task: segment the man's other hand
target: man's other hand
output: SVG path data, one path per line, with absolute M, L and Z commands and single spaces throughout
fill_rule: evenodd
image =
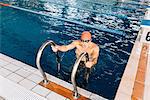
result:
M 90 61 L 88 61 L 87 63 L 86 61 L 86 66 L 87 68 L 91 68 L 93 65 L 94 64 Z
M 51 47 L 53 51 L 53 52 L 57 52 L 58 51 L 57 46 L 51 46 Z

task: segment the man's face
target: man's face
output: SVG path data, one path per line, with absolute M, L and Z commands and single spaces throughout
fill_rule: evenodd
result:
M 89 44 L 89 42 L 92 40 L 85 39 L 81 39 L 81 43 L 82 41 L 83 46 L 87 47 Z

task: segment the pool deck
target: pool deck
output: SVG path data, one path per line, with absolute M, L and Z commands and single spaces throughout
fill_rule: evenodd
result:
M 8 56 L 1 53 L 0 54 L 0 97 L 6 98 L 8 100 L 12 100 L 10 99 L 13 95 L 14 99 L 15 100 L 27 100 L 24 98 L 32 98 L 32 100 L 69 100 L 68 98 L 58 94 L 57 93 L 52 91 L 41 85 L 40 84 L 40 83 L 43 79 L 41 74 L 38 69 L 35 68 L 22 62 L 12 58 Z M 72 84 L 69 83 L 62 80 L 51 75 L 46 73 L 47 76 L 50 81 L 61 86 L 62 86 L 71 91 L 73 90 L 73 88 Z M 96 94 L 90 92 L 78 87 L 79 94 L 80 94 L 83 96 L 92 100 L 106 100 L 106 99 Z M 9 93 L 4 91 L 10 91 L 8 90 L 11 88 L 11 90 Z M 26 97 L 21 95 L 26 94 L 26 96 Z M 22 90 L 22 93 L 18 92 Z M 14 89 L 12 89 L 14 87 L 17 87 Z M 27 94 L 29 94 L 31 95 L 27 95 Z M 81 100 L 86 100 L 84 99 L 83 99 Z M 10 87 L 9 89 L 8 86 Z M 22 98 L 20 99 L 17 98 Z

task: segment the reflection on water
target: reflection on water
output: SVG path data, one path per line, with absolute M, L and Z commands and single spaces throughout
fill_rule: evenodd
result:
M 118 6 L 114 6 L 103 4 L 92 4 L 88 2 L 78 1 L 75 2 L 74 0 L 70 1 L 61 1 L 61 0 L 53 2 L 44 0 L 40 2 L 38 2 L 35 0 L 34 1 L 34 2 L 31 0 L 30 2 L 28 1 L 19 2 L 19 1 L 14 3 L 14 5 L 21 7 L 38 11 L 42 11 L 42 12 L 50 15 L 68 19 L 75 20 L 84 23 L 100 27 L 100 28 L 105 29 L 117 30 L 125 32 L 132 32 L 132 30 L 137 31 L 139 30 L 140 23 L 140 19 L 142 19 L 144 13 L 144 9 L 142 9 L 140 8 L 136 5 L 132 5 L 133 7 L 135 6 L 136 8 L 131 9 L 130 5 L 127 9 L 126 7 L 125 9 L 126 5 L 122 7 Z M 144 6 L 142 7 L 144 8 Z M 102 8 L 104 9 L 101 9 Z

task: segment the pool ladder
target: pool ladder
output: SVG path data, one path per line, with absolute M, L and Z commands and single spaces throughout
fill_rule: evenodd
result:
M 48 80 L 45 73 L 44 72 L 42 68 L 40 63 L 41 57 L 42 54 L 44 49 L 45 49 L 46 46 L 50 45 L 51 46 L 55 46 L 55 43 L 53 41 L 49 40 L 47 40 L 47 41 L 43 43 L 41 47 L 39 48 L 36 59 L 36 65 L 38 68 L 44 79 L 43 82 L 45 85 L 48 84 Z
M 71 75 L 71 81 L 73 85 L 74 89 L 73 94 L 74 99 L 78 99 L 80 96 L 77 89 L 76 80 L 75 81 L 76 77 L 76 74 L 79 64 L 83 57 L 86 57 L 86 61 L 90 60 L 89 59 L 88 53 L 84 52 L 77 58 L 77 59 L 73 67 L 73 69 Z M 55 43 L 53 41 L 49 40 L 47 40 L 47 41 L 43 43 L 41 47 L 39 48 L 36 59 L 36 64 L 38 68 L 44 79 L 43 81 L 44 85 L 47 85 L 49 81 L 48 80 L 45 73 L 42 68 L 40 63 L 42 52 L 43 54 L 43 51 L 45 48 L 46 47 L 49 45 L 51 46 L 55 46 Z M 60 69 L 60 64 L 57 64 L 58 69 L 59 72 Z M 56 53 L 57 57 L 58 57 L 58 53 Z M 58 58 L 57 59 L 57 63 L 58 63 Z
M 78 99 L 80 96 L 78 93 L 77 87 L 75 79 L 76 79 L 76 76 L 77 70 L 81 60 L 82 60 L 83 57 L 86 57 L 86 61 L 89 61 L 89 57 L 87 52 L 83 52 L 77 59 L 73 67 L 72 73 L 71 76 L 71 81 L 73 85 L 74 89 L 73 95 L 74 97 L 74 99 Z

